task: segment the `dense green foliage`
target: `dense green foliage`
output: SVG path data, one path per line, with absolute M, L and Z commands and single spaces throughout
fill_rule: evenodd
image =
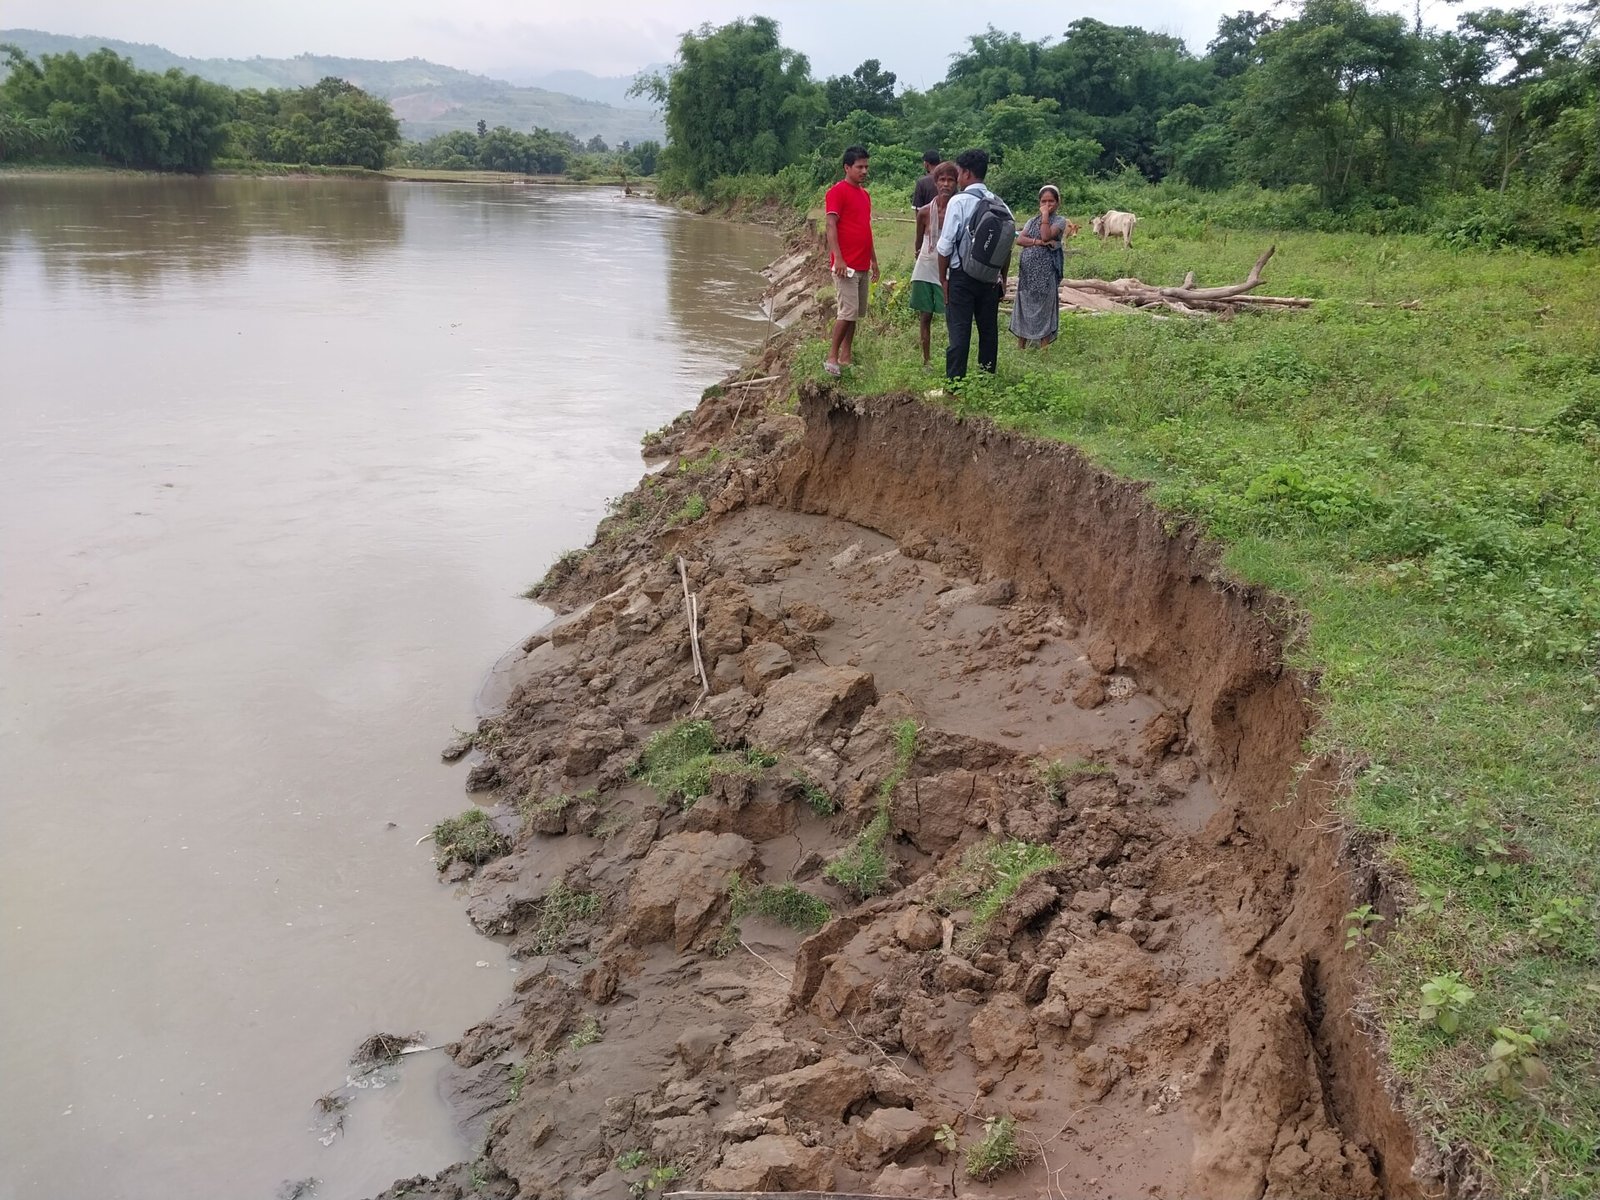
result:
M 1224 17 L 1204 54 L 1194 54 L 1177 38 L 1082 17 L 1059 39 L 1030 40 L 990 28 L 954 55 L 944 80 L 925 91 L 895 91 L 895 76 L 871 58 L 850 74 L 816 82 L 806 75 L 804 58 L 782 48 L 775 24 L 760 17 L 685 34 L 674 69 L 646 89 L 663 105 L 672 140 L 664 160 L 666 186 L 718 199 L 745 196 L 806 202 L 837 176 L 839 154 L 853 142 L 868 146 L 879 186 L 910 185 L 924 148 L 986 147 L 998 162 L 990 183 L 1021 204 L 1046 180 L 1067 184 L 1134 173 L 1148 182 L 1171 181 L 1203 188 L 1304 189 L 1309 208 L 1345 217 L 1438 205 L 1442 196 L 1496 194 L 1550 217 L 1565 205 L 1600 205 L 1600 57 L 1593 0 L 1568 19 L 1534 7 L 1466 11 L 1451 31 L 1420 28 L 1354 0 L 1303 0 L 1296 14 L 1284 18 L 1245 11 Z M 1518 239 L 1520 228 L 1491 217 L 1490 227 L 1465 239 L 1490 243 Z
M 231 98 L 228 90 L 175 70 L 160 74 L 139 71 L 110 51 L 99 51 L 82 59 L 74 54 L 47 56 L 37 64 L 12 47 L 5 48 L 10 71 L 0 89 L 0 157 L 81 151 L 118 165 L 173 170 L 204 170 L 222 149 Z
M 775 172 L 809 152 L 815 130 L 826 113 L 822 92 L 810 79 L 807 59 L 779 44 L 777 23 L 765 17 L 754 17 L 714 29 L 707 25 L 684 35 L 671 74 L 641 79 L 640 90 L 664 106 L 670 144 L 665 156 L 674 173 L 697 188 L 718 176 Z
M 37 63 L 13 47 L 5 47 L 8 72 L 0 88 L 0 159 L 85 155 L 105 164 L 161 170 L 204 171 L 222 154 L 260 162 L 381 168 L 399 138 L 399 127 L 388 104 L 339 79 L 326 78 L 314 86 L 285 90 L 235 92 L 173 68 L 161 73 L 140 70 L 108 49 L 81 57 L 74 53 L 43 55 Z
M 329 77 L 313 86 L 290 90 L 242 91 L 235 94 L 235 118 L 229 125 L 229 156 L 268 162 L 361 166 L 373 170 L 382 169 L 391 150 L 400 141 L 399 125 L 387 102 L 373 97 L 344 80 Z
M 1468 1153 L 1496 1195 L 1593 1196 L 1593 1147 L 1600 1142 L 1600 1020 L 1595 865 L 1600 859 L 1600 763 L 1594 752 L 1600 690 L 1600 362 L 1593 330 L 1600 296 L 1600 250 L 1557 258 L 1511 247 L 1492 257 L 1416 234 L 1281 233 L 1265 276 L 1270 292 L 1317 297 L 1309 311 L 1244 314 L 1230 321 L 1063 314 L 1060 339 L 1045 352 L 1018 352 L 1003 338 L 998 375 L 931 392 L 933 399 L 1045 437 L 1069 440 L 1120 474 L 1147 479 L 1175 525 L 1191 517 L 1223 545 L 1233 573 L 1291 598 L 1303 614 L 1286 658 L 1318 680 L 1320 722 L 1308 755 L 1328 751 L 1351 767 L 1350 792 L 1339 798 L 1359 844 L 1386 864 L 1394 910 L 1349 952 L 1373 954 L 1373 1003 L 1393 1067 L 1408 1082 L 1411 1107 L 1431 1135 Z M 1228 227 L 1234 215 L 1255 224 L 1285 197 L 1241 190 L 1211 197 L 1180 185 L 1113 182 L 1103 195 L 1152 211 L 1151 233 L 1129 251 L 1085 239 L 1074 245 L 1069 274 L 1176 282 L 1193 269 L 1203 285 L 1239 279 L 1266 241 Z M 929 393 L 903 287 L 858 336 L 851 391 Z M 910 267 L 905 225 L 880 224 L 884 275 L 903 280 Z M 1443 1029 L 1429 1008 L 1445 977 L 1471 992 Z M 822 343 L 804 348 L 799 366 L 821 375 Z

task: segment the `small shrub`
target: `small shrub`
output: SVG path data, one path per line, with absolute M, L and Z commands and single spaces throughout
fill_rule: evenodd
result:
M 1489 1061 L 1483 1072 L 1485 1080 L 1503 1096 L 1514 1100 L 1549 1083 L 1552 1076 L 1540 1053 L 1543 1047 L 1553 1041 L 1566 1025 L 1562 1018 L 1532 1010 L 1525 1010 L 1522 1015 L 1526 1029 L 1513 1026 L 1498 1026 L 1492 1030 L 1495 1040 L 1491 1048 Z
M 648 1160 L 648 1155 L 645 1150 L 636 1148 L 619 1154 L 615 1161 L 615 1165 L 618 1170 L 625 1172 L 634 1170 L 644 1165 Z
M 681 1171 L 677 1166 L 667 1163 L 653 1166 L 647 1176 L 630 1184 L 630 1195 L 639 1200 L 653 1192 L 658 1192 L 664 1189 L 666 1185 L 681 1177 Z
M 523 1060 L 515 1064 L 511 1070 L 509 1080 L 509 1097 L 510 1101 L 516 1101 L 519 1097 L 525 1082 L 529 1067 L 527 1061 Z
M 1547 902 L 1543 909 L 1530 923 L 1529 936 L 1541 949 L 1552 952 L 1565 948 L 1566 944 L 1587 928 L 1593 930 L 1588 906 L 1583 900 L 1573 897 L 1556 897 Z
M 967 1176 L 978 1181 L 988 1181 L 1003 1173 L 1021 1167 L 1029 1161 L 1029 1154 L 1018 1144 L 1016 1120 L 1010 1115 L 986 1119 L 983 1138 L 967 1150 L 965 1165 Z
M 1370 905 L 1363 905 L 1345 914 L 1344 918 L 1345 928 L 1344 950 L 1348 951 L 1365 941 L 1371 936 L 1371 927 L 1385 919 L 1382 915 L 1375 912 Z
M 1454 1035 L 1459 1028 L 1461 1016 L 1467 1006 L 1476 996 L 1475 991 L 1463 983 L 1459 973 L 1454 972 L 1435 976 L 1421 986 L 1421 1003 L 1418 1010 L 1418 1019 L 1435 1024 L 1445 1034 Z
M 437 823 L 432 833 L 436 848 L 434 857 L 437 868 L 442 871 L 453 862 L 459 860 L 477 866 L 509 852 L 511 846 L 509 838 L 495 828 L 488 812 L 480 808 L 472 808 L 455 817 Z

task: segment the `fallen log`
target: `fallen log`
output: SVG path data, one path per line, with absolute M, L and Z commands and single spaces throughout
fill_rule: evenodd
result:
M 1057 291 L 1063 307 L 1099 312 L 1144 310 L 1162 308 L 1188 316 L 1213 314 L 1232 315 L 1241 306 L 1254 304 L 1266 308 L 1303 308 L 1312 306 L 1312 299 L 1304 297 L 1259 296 L 1251 293 L 1262 283 L 1262 273 L 1275 252 L 1275 246 L 1270 246 L 1256 261 L 1243 281 L 1234 284 L 1206 287 L 1197 286 L 1194 271 L 1186 272 L 1181 286 L 1165 287 L 1148 284 L 1136 278 L 1062 280 Z

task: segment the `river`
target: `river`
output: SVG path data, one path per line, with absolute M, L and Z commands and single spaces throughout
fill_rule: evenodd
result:
M 338 181 L 0 176 L 0 1113 L 0 1199 L 277 1197 L 293 1181 L 318 1178 L 317 1200 L 352 1200 L 469 1155 L 437 1094 L 438 1052 L 408 1057 L 387 1087 L 358 1092 L 333 1140 L 313 1101 L 345 1082 L 350 1051 L 378 1029 L 447 1040 L 492 1011 L 516 978 L 504 948 L 475 934 L 417 838 L 465 805 L 463 766 L 442 766 L 437 749 L 474 721 L 473 696 L 492 661 L 542 620 L 520 593 L 563 549 L 585 543 L 607 500 L 637 480 L 639 434 L 668 421 L 765 334 L 758 270 L 778 249 L 769 232 L 691 217 L 604 190 Z

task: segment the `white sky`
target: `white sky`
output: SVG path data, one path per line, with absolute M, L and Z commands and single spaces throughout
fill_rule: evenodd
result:
M 1084 16 L 1178 35 L 1200 52 L 1224 12 L 1268 8 L 1273 0 L 1071 0 L 1067 3 L 1006 0 L 782 0 L 736 4 L 717 0 L 270 0 L 0 0 L 0 25 L 159 44 L 176 53 L 196 57 L 287 57 L 304 51 L 384 60 L 414 56 L 491 75 L 512 67 L 530 71 L 573 68 L 604 75 L 630 74 L 649 63 L 671 61 L 679 34 L 706 21 L 719 24 L 756 11 L 781 22 L 783 43 L 806 54 L 817 77 L 847 72 L 867 57 L 876 57 L 906 85 L 926 88 L 943 77 L 950 55 L 989 24 L 1032 37 L 1059 36 L 1071 21 Z M 1384 6 L 1410 12 L 1410 0 L 1385 0 Z

